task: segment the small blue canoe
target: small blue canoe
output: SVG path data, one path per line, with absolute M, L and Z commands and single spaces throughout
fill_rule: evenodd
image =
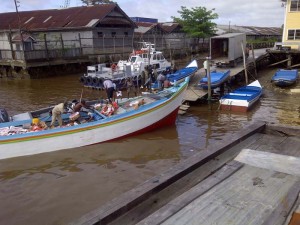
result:
M 230 70 L 226 70 L 228 71 L 224 71 L 220 72 L 214 71 L 210 73 L 211 81 L 211 88 L 214 89 L 218 87 L 229 79 L 230 75 Z M 208 79 L 209 78 L 205 77 L 200 80 L 199 85 L 204 89 L 208 89 Z
M 291 86 L 291 85 L 295 84 L 298 78 L 298 70 L 296 69 L 291 70 L 279 69 L 279 71 L 278 69 L 273 77 L 272 76 L 271 82 L 275 84 L 276 86 L 283 87 Z

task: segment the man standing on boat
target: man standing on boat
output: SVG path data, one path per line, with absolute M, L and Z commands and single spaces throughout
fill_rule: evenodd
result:
M 107 79 L 103 82 L 104 89 L 106 90 L 107 98 L 111 103 L 113 100 L 114 85 L 112 81 L 113 80 Z
M 127 97 L 128 99 L 130 94 L 132 91 L 135 95 L 136 97 L 137 95 L 136 89 L 131 78 L 128 77 L 126 80 Z
M 67 101 L 64 102 L 59 104 L 55 106 L 52 110 L 52 120 L 50 126 L 50 128 L 54 128 L 54 124 L 56 121 L 57 120 L 60 127 L 62 126 L 62 119 L 61 114 L 65 113 L 66 111 Z

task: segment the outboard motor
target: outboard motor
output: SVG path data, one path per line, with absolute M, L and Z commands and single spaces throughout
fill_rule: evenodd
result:
M 9 117 L 7 112 L 4 108 L 0 108 L 0 123 L 9 122 Z

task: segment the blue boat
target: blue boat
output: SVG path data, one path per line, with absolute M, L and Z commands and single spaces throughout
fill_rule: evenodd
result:
M 233 111 L 238 112 L 247 112 L 252 105 L 254 105 L 254 103 L 258 101 L 262 94 L 263 90 L 261 85 L 258 80 L 257 80 L 246 86 L 236 89 L 236 90 L 225 95 L 219 100 L 221 110 Z
M 283 87 L 291 86 L 291 85 L 295 84 L 298 78 L 298 70 L 296 69 L 291 70 L 279 69 L 279 71 L 278 69 L 273 77 L 272 76 L 271 82 L 275 84 L 276 86 Z
M 196 73 L 198 69 L 198 65 L 196 60 L 193 60 L 185 67 L 179 70 L 178 70 L 174 73 L 166 75 L 166 80 L 169 80 L 172 85 L 173 85 L 176 83 L 180 83 L 184 81 L 187 77 L 191 78 L 191 76 L 192 76 Z M 151 85 L 152 90 L 153 89 L 159 89 L 157 80 Z
M 228 71 L 216 71 L 210 72 L 211 84 L 211 88 L 214 89 L 218 87 L 229 79 L 230 75 L 230 70 L 226 70 Z M 208 89 L 208 79 L 207 77 L 204 77 L 200 80 L 199 85 L 204 89 Z

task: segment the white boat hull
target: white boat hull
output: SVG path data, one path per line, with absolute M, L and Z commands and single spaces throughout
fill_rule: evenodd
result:
M 108 118 L 100 122 L 93 122 L 89 124 L 84 124 L 75 128 L 63 128 L 48 130 L 43 133 L 43 131 L 38 134 L 30 133 L 25 137 L 21 137 L 17 134 L 15 138 L 0 140 L 0 159 L 36 154 L 55 151 L 63 149 L 67 149 L 89 145 L 104 142 L 122 137 L 144 132 L 167 124 L 174 123 L 177 115 L 178 109 L 182 102 L 184 91 L 187 85 L 186 83 L 176 95 L 166 101 L 159 102 L 153 107 L 144 109 L 142 107 L 131 113 L 126 113 L 126 116 L 120 116 L 117 118 Z

